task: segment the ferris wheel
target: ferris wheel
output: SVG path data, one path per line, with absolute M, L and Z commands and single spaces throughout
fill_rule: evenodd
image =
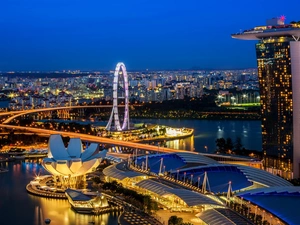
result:
M 111 114 L 108 122 L 106 126 L 106 130 L 111 130 L 112 126 L 111 126 L 114 119 L 114 129 L 118 131 L 127 130 L 129 130 L 130 126 L 129 119 L 129 112 L 128 89 L 128 78 L 126 68 L 124 64 L 125 63 L 119 62 L 116 67 L 115 69 L 113 83 L 113 106 Z M 125 104 L 124 119 L 122 125 L 120 124 L 120 120 L 118 110 L 118 100 L 119 98 L 118 93 L 119 79 L 119 75 L 123 75 L 124 85 L 124 92 Z

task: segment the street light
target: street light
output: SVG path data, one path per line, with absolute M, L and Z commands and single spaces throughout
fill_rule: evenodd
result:
M 219 105 L 222 101 L 222 95 L 218 95 L 218 97 Z
M 257 212 L 257 210 L 258 206 L 256 204 L 255 209 L 255 213 L 254 222 L 256 220 Z
M 209 147 L 205 146 L 204 147 L 206 151 L 207 152 L 208 152 L 208 148 Z
M 243 96 L 243 103 L 246 103 L 246 99 L 247 95 L 245 94 L 243 94 L 242 98 Z
M 247 217 L 249 218 L 250 209 L 251 203 L 249 200 L 248 205 L 248 216 Z
M 231 98 L 232 103 L 234 104 L 235 102 L 235 97 L 233 95 Z

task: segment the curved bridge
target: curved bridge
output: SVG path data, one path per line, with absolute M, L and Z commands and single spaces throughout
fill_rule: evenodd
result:
M 84 141 L 102 144 L 112 145 L 144 150 L 147 151 L 151 151 L 163 153 L 167 153 L 186 152 L 186 150 L 177 150 L 169 148 L 155 146 L 153 145 L 144 144 L 125 141 L 117 140 L 101 137 L 85 134 L 69 132 L 58 131 L 36 128 L 19 126 L 9 125 L 7 123 L 20 116 L 30 113 L 42 112 L 46 111 L 57 110 L 71 109 L 82 108 L 99 108 L 103 107 L 105 108 L 112 107 L 112 105 L 100 105 L 95 106 L 81 106 L 61 107 L 49 108 L 28 110 L 20 111 L 4 112 L 0 113 L 0 116 L 9 115 L 13 115 L 2 123 L 0 127 L 8 129 L 28 132 L 34 133 L 40 136 L 45 136 L 49 137 L 52 134 L 60 134 L 63 136 L 67 136 L 71 138 L 79 138 Z M 212 154 L 208 153 L 209 154 L 188 151 L 191 153 L 200 154 L 206 156 L 213 156 L 218 161 L 222 161 L 223 163 L 227 162 L 232 162 L 232 159 L 236 163 L 242 159 L 234 156 L 224 156 L 216 154 Z M 124 158 L 123 154 L 118 154 L 118 157 Z M 255 162 L 257 164 L 261 164 L 261 162 Z M 252 160 L 250 164 L 254 163 Z M 245 163 L 244 161 L 239 163 Z M 124 107 L 123 105 L 119 107 Z
M 8 115 L 15 114 L 4 121 L 0 125 L 1 128 L 3 128 L 28 132 L 31 132 L 41 136 L 49 136 L 52 134 L 60 134 L 63 136 L 67 136 L 75 138 L 79 138 L 84 141 L 102 144 L 114 145 L 119 146 L 139 149 L 148 151 L 165 152 L 181 152 L 185 150 L 178 150 L 150 145 L 125 141 L 116 140 L 108 138 L 101 137 L 85 134 L 69 132 L 57 131 L 50 130 L 37 128 L 18 126 L 12 125 L 8 125 L 11 121 L 20 116 L 32 113 L 35 113 L 56 110 L 72 109 L 89 108 L 112 108 L 112 105 L 98 105 L 94 106 L 80 106 L 58 107 L 50 108 L 36 109 L 19 111 L 15 112 L 16 111 L 10 112 L 0 113 L 0 115 Z M 124 108 L 124 105 L 119 106 Z
M 10 112 L 0 113 L 0 116 L 4 115 L 8 115 L 15 114 L 15 115 L 10 117 L 1 123 L 3 124 L 7 124 L 11 122 L 14 119 L 20 116 L 25 115 L 31 113 L 35 113 L 42 112 L 59 110 L 72 109 L 89 108 L 112 108 L 112 105 L 93 105 L 91 106 L 75 106 L 61 107 L 47 108 L 39 109 L 35 109 L 19 111 L 14 111 Z M 119 107 L 124 107 L 124 105 L 120 105 Z
M 79 138 L 84 141 L 96 143 L 103 144 L 115 145 L 125 147 L 134 148 L 143 150 L 169 153 L 174 152 L 186 152 L 183 150 L 178 150 L 150 145 L 138 143 L 123 141 L 106 138 L 91 135 L 69 132 L 56 131 L 37 128 L 26 127 L 10 125 L 2 124 L 1 123 L 0 127 L 13 130 L 17 130 L 36 133 L 37 135 L 44 136 L 49 136 L 52 134 L 59 134 L 63 136 L 68 136 L 71 138 Z

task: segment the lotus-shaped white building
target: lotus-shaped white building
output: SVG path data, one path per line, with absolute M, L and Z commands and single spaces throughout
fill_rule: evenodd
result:
M 51 135 L 48 144 L 48 157 L 43 159 L 43 167 L 49 172 L 53 175 L 58 177 L 58 181 L 59 180 L 63 186 L 73 186 L 79 182 L 85 174 L 92 172 L 98 167 L 101 161 L 106 155 L 107 150 L 104 150 L 99 153 L 98 144 L 92 142 L 84 151 L 83 149 L 81 140 L 78 138 L 71 138 L 67 148 L 65 148 L 61 135 Z

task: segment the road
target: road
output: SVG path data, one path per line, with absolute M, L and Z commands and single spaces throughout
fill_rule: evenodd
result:
M 13 125 L 8 125 L 11 121 L 20 116 L 32 113 L 35 113 L 56 110 L 72 109 L 87 108 L 112 108 L 112 105 L 95 105 L 91 106 L 80 106 L 60 107 L 37 109 L 7 112 L 0 113 L 0 116 L 6 115 L 10 115 L 14 114 L 0 124 L 0 127 L 15 130 L 26 132 L 32 132 L 38 135 L 43 136 L 49 136 L 52 134 L 59 134 L 63 136 L 68 136 L 71 138 L 79 138 L 83 141 L 91 142 L 95 143 L 113 145 L 138 149 L 149 151 L 154 151 L 163 153 L 163 152 L 167 153 L 178 152 L 184 152 L 184 150 L 177 150 L 169 148 L 155 146 L 153 145 L 144 144 L 131 142 L 118 140 L 91 135 L 78 133 L 50 130 L 37 128 L 17 126 Z
M 0 116 L 7 115 L 15 114 L 15 115 L 10 117 L 3 122 L 1 123 L 6 124 L 7 124 L 11 122 L 14 119 L 20 116 L 25 115 L 30 113 L 34 113 L 50 111 L 57 110 L 72 109 L 89 108 L 112 108 L 112 105 L 90 105 L 88 106 L 77 106 L 59 107 L 50 108 L 34 109 L 28 110 L 16 111 L 0 113 Z M 124 105 L 121 105 L 117 107 L 124 107 Z
M 185 152 L 185 150 L 177 150 L 169 148 L 161 147 L 156 146 L 152 145 L 137 143 L 125 141 L 117 140 L 101 137 L 85 134 L 70 132 L 42 129 L 38 128 L 26 127 L 12 125 L 0 124 L 1 129 L 2 128 L 6 128 L 8 129 L 35 133 L 38 135 L 45 136 L 49 136 L 52 134 L 59 134 L 63 136 L 68 136 L 71 138 L 79 138 L 83 141 L 94 143 L 113 145 L 138 149 L 150 151 L 154 151 L 164 153 L 181 152 Z

